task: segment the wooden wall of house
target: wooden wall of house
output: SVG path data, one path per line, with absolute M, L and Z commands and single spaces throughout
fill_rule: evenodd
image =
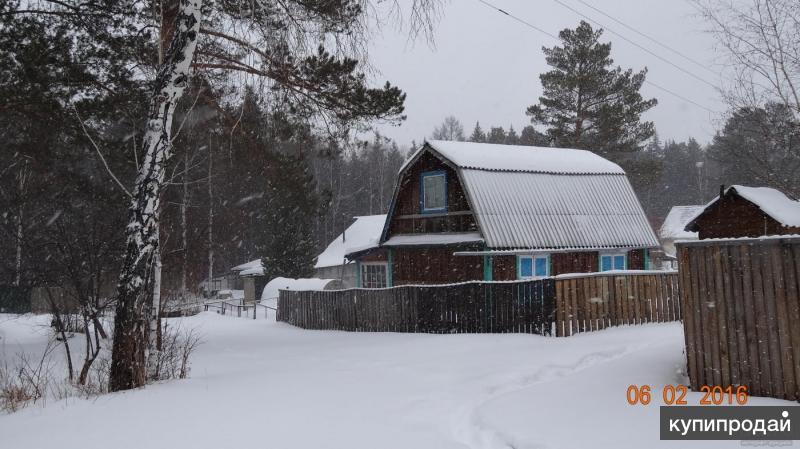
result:
M 599 257 L 598 252 L 570 252 L 568 253 L 552 253 L 550 257 L 551 259 L 551 276 L 570 273 L 585 273 L 598 271 Z
M 435 284 L 464 282 L 484 279 L 483 262 L 483 257 L 477 256 L 454 256 L 453 252 L 461 249 L 452 247 L 439 247 L 435 248 L 395 248 L 393 256 L 393 282 L 395 286 L 411 284 Z
M 389 229 L 389 235 L 401 234 L 447 232 L 477 232 L 477 226 L 456 171 L 431 154 L 425 153 L 408 169 L 402 178 Z M 446 172 L 447 194 L 447 211 L 443 213 L 429 214 L 422 214 L 420 202 L 420 185 L 422 172 L 440 170 Z
M 699 234 L 699 239 L 753 237 L 767 235 L 781 235 L 800 234 L 800 227 L 785 227 L 763 212 L 759 207 L 735 194 L 729 193 L 716 203 L 707 209 L 697 220 L 696 224 Z
M 627 268 L 630 270 L 643 270 L 647 268 L 646 265 L 645 249 L 636 249 L 628 252 L 627 263 Z
M 516 255 L 510 255 L 508 256 L 492 256 L 492 280 L 499 281 L 505 281 L 516 280 L 517 278 Z

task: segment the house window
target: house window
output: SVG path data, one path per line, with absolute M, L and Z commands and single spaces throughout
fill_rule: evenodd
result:
M 600 254 L 600 271 L 622 270 L 626 269 L 626 253 L 610 253 L 606 254 Z
M 387 287 L 387 263 L 361 263 L 361 288 L 383 288 Z
M 534 256 L 519 256 L 519 266 L 520 278 L 526 279 L 527 278 L 540 278 L 549 276 L 549 255 L 536 255 Z
M 421 184 L 422 188 L 421 194 L 422 212 L 429 212 L 446 211 L 446 174 L 442 171 L 435 171 L 433 172 L 426 172 L 422 174 L 422 180 Z

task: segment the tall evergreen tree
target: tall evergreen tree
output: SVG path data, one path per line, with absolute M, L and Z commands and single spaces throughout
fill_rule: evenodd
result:
M 527 111 L 533 123 L 546 126 L 548 135 L 555 146 L 591 149 L 612 157 L 618 153 L 630 152 L 639 149 L 642 143 L 653 135 L 654 127 L 653 122 L 641 122 L 640 115 L 657 104 L 655 99 L 644 100 L 639 92 L 646 75 L 647 69 L 635 73 L 630 69 L 623 71 L 619 66 L 614 69 L 610 43 L 600 43 L 602 29 L 594 30 L 585 20 L 575 29 L 564 29 L 559 34 L 561 45 L 543 49 L 547 62 L 553 69 L 539 76 L 544 90 L 538 104 L 529 107 Z
M 519 144 L 519 137 L 513 127 L 513 125 L 510 125 L 508 133 L 506 134 L 505 141 L 504 143 L 510 145 L 515 145 Z
M 472 142 L 481 143 L 486 142 L 486 135 L 481 127 L 479 122 L 476 122 L 475 128 L 469 138 L 469 141 Z

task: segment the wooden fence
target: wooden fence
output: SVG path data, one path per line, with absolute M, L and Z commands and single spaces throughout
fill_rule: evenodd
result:
M 567 336 L 582 332 L 599 330 L 612 326 L 674 321 L 681 320 L 680 300 L 677 272 L 636 271 L 628 271 L 623 274 L 619 273 L 601 273 L 563 276 L 556 278 L 555 285 L 556 317 L 556 336 Z
M 697 391 L 704 385 L 734 386 L 746 385 L 750 394 L 795 400 L 800 397 L 800 238 L 779 239 L 745 239 L 726 241 L 697 242 L 678 244 L 678 254 L 688 369 L 692 388 Z
M 382 289 L 358 289 L 319 291 L 279 291 L 277 319 L 307 329 L 329 329 L 353 331 L 373 331 L 445 333 L 496 333 L 513 332 L 549 335 L 554 314 L 552 296 L 554 281 L 547 280 L 512 282 L 479 282 L 434 286 L 404 286 Z
M 611 273 L 515 282 L 478 282 L 433 286 L 405 286 L 383 289 L 359 289 L 320 291 L 280 291 L 277 319 L 306 329 L 333 329 L 337 330 L 448 333 L 500 333 L 511 332 L 566 336 L 616 325 L 678 320 L 680 316 L 676 273 L 629 272 L 623 275 Z

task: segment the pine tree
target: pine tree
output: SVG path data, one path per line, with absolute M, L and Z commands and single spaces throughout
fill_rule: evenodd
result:
M 620 67 L 612 68 L 611 43 L 600 43 L 602 29 L 595 30 L 584 21 L 575 29 L 565 29 L 560 32 L 561 45 L 543 49 L 547 62 L 553 69 L 539 76 L 544 90 L 538 104 L 529 107 L 527 111 L 533 123 L 546 126 L 548 136 L 555 146 L 590 149 L 609 156 L 616 154 L 638 150 L 643 142 L 652 136 L 654 131 L 653 122 L 640 122 L 640 115 L 657 104 L 655 99 L 644 100 L 639 92 L 647 72 L 646 68 L 636 74 L 630 69 L 623 71 Z
M 491 127 L 489 132 L 487 133 L 486 140 L 487 143 L 503 144 L 506 140 L 506 134 L 505 130 L 501 127 Z
M 482 143 L 486 142 L 486 135 L 477 121 L 475 127 L 469 139 L 470 142 Z
M 549 146 L 549 140 L 547 136 L 537 130 L 532 125 L 528 125 L 522 129 L 519 140 L 519 145 L 534 146 L 539 146 L 544 147 Z
M 519 137 L 513 127 L 513 125 L 510 125 L 508 133 L 506 135 L 504 143 L 508 145 L 515 145 L 519 144 Z

